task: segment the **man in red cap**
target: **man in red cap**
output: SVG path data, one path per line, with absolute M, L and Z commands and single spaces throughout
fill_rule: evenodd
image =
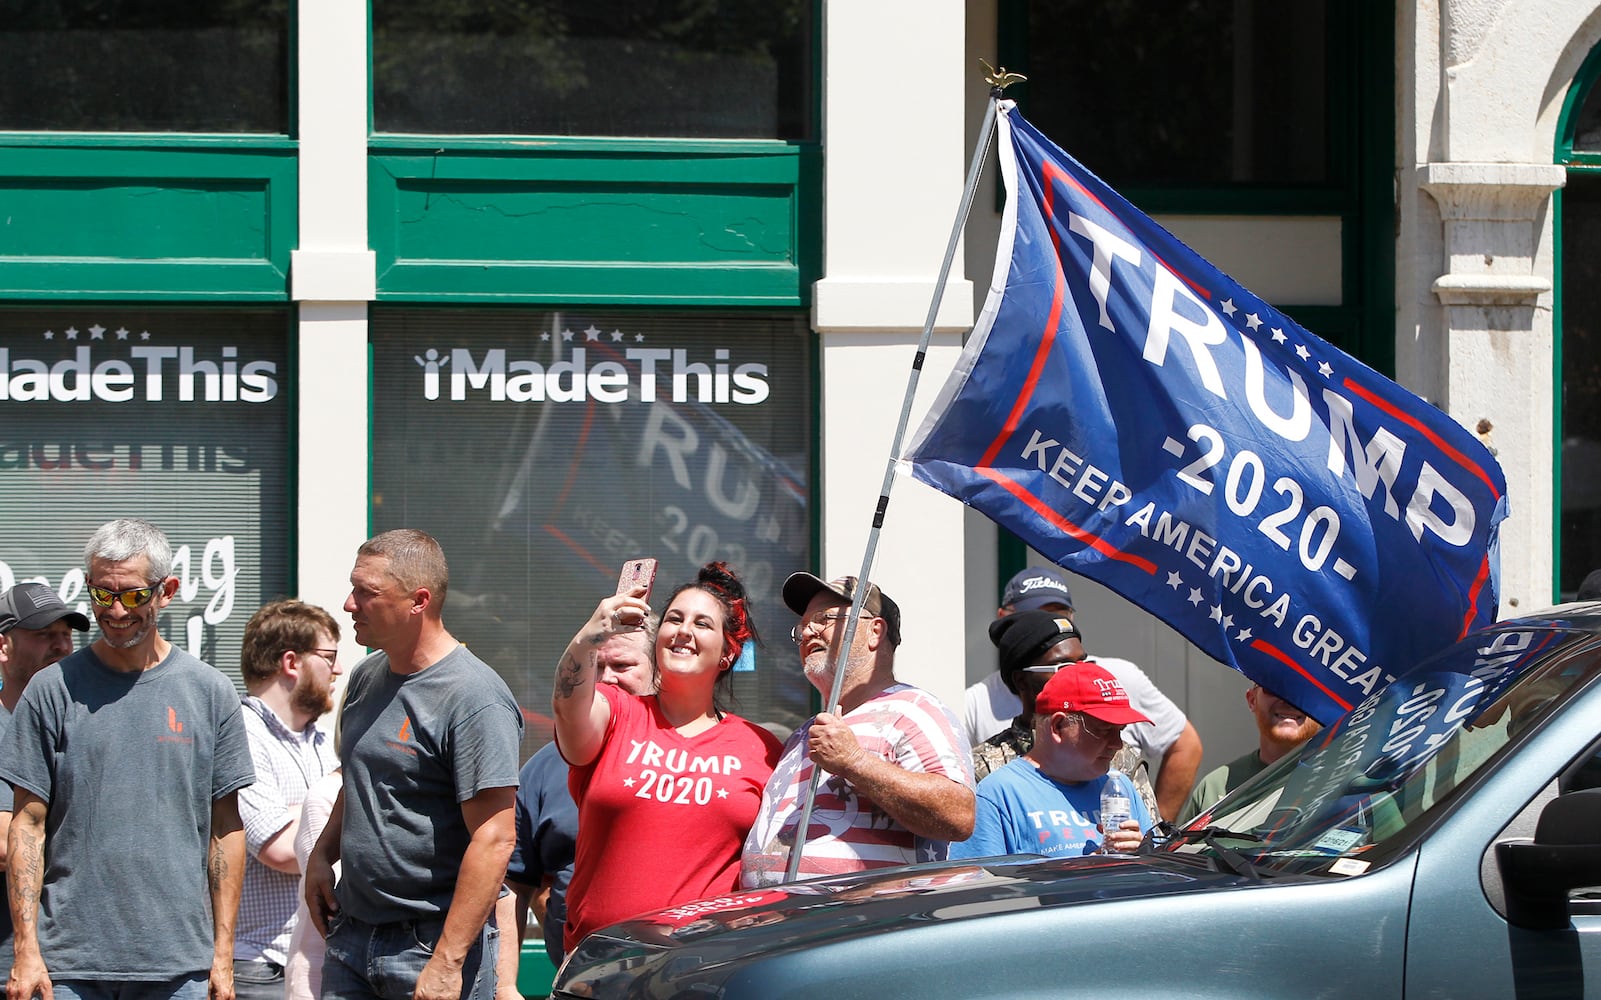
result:
M 1083 661 L 1055 671 L 1035 701 L 1034 744 L 1028 752 L 989 775 L 979 783 L 976 824 L 972 838 L 951 847 L 950 858 L 976 858 L 1018 853 L 1075 856 L 1101 851 L 1132 852 L 1153 820 L 1127 776 L 1110 765 L 1121 748 L 1123 726 L 1149 720 L 1130 705 L 1128 696 L 1114 676 L 1091 661 Z M 1133 818 L 1106 832 L 1099 829 L 1102 792 L 1109 781 L 1117 784 L 1130 804 Z

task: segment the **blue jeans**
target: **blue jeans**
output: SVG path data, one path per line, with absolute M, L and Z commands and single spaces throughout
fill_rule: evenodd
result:
M 57 1000 L 207 1000 L 209 992 L 209 971 L 163 981 L 147 982 L 119 982 L 95 980 L 69 980 L 53 979 L 53 992 Z
M 236 957 L 233 961 L 233 969 L 236 1000 L 283 1000 L 285 992 L 285 982 L 283 966 L 266 960 L 243 960 Z
M 341 913 L 332 916 L 323 965 L 321 1000 L 411 1000 L 419 977 L 432 956 L 443 927 L 443 918 L 371 924 Z M 492 1000 L 496 985 L 495 967 L 498 955 L 498 929 L 491 918 L 471 948 L 462 967 L 462 1000 Z

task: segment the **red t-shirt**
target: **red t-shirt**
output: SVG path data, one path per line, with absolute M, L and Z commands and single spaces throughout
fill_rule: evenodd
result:
M 735 890 L 737 886 L 743 842 L 757 814 L 762 792 L 782 748 L 770 732 L 732 714 L 693 738 L 679 735 L 661 714 L 654 697 L 635 697 L 604 684 L 596 689 L 611 705 L 611 722 L 600 755 L 590 765 L 570 770 L 569 787 L 580 814 L 573 878 L 568 890 L 565 947 L 570 952 L 587 933 L 636 915 Z

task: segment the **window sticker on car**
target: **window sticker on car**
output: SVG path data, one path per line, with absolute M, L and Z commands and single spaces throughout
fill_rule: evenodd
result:
M 1356 876 L 1364 873 L 1372 865 L 1368 861 L 1350 858 L 1340 858 L 1333 862 L 1329 867 L 1328 871 L 1333 874 Z
M 1335 854 L 1344 854 L 1359 845 L 1367 836 L 1366 831 L 1359 828 L 1347 827 L 1336 827 L 1323 833 L 1313 845 L 1314 850 Z

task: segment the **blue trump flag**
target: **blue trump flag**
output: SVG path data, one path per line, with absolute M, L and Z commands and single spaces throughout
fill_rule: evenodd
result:
M 1007 190 L 995 276 L 984 308 L 953 373 L 905 454 L 915 477 L 983 512 L 1060 566 L 1096 580 L 1159 617 L 1205 652 L 1293 702 L 1326 724 L 1362 700 L 1399 668 L 1447 645 L 1496 616 L 1497 528 L 1507 511 L 1504 476 L 1488 449 L 1450 417 L 1293 322 L 1194 253 L 1031 127 L 1007 103 L 999 116 L 1001 166 Z

